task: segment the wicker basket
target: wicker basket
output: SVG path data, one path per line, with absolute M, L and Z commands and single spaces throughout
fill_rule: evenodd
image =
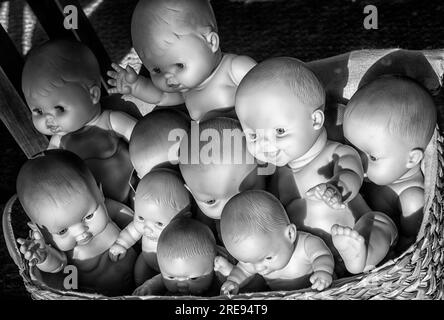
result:
M 42 280 L 41 274 L 37 268 L 30 268 L 19 252 L 13 227 L 14 221 L 19 218 L 21 225 L 26 217 L 15 195 L 6 204 L 3 214 L 3 231 L 8 251 L 18 268 L 27 290 L 34 299 L 161 299 L 165 300 L 176 299 L 261 299 L 265 300 L 278 299 L 406 299 L 442 299 L 444 290 L 443 274 L 444 270 L 444 219 L 443 215 L 444 165 L 444 140 L 441 132 L 437 129 L 426 151 L 423 166 L 425 177 L 425 201 L 423 221 L 415 243 L 399 256 L 368 272 L 346 278 L 335 280 L 330 288 L 320 292 L 309 289 L 290 291 L 283 291 L 263 292 L 235 295 L 230 297 L 220 296 L 210 298 L 191 296 L 180 297 L 170 296 L 146 296 L 142 297 L 130 296 L 109 297 L 105 296 L 72 291 L 65 291 L 52 288 Z M 438 72 L 440 84 L 443 72 Z

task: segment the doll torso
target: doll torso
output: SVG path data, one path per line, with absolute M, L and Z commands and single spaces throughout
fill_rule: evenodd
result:
M 128 146 L 112 129 L 110 122 L 110 111 L 106 109 L 92 125 L 86 126 L 75 132 L 70 133 L 62 137 L 60 145 L 61 148 L 74 152 L 84 160 L 98 182 L 102 184 L 105 195 L 117 201 L 125 201 L 128 195 L 130 187 L 129 182 L 132 171 L 132 166 L 129 157 Z
M 232 62 L 236 55 L 232 54 L 224 54 L 220 63 L 214 72 L 198 87 L 183 93 L 186 105 L 190 115 L 193 120 L 202 120 L 204 116 L 209 112 L 218 109 L 222 109 L 221 112 L 228 111 L 234 107 L 235 93 L 238 85 L 232 73 Z M 208 118 L 209 114 L 205 117 Z
M 133 269 L 136 257 L 135 251 L 130 248 L 124 258 L 116 262 L 112 262 L 109 256 L 109 249 L 119 235 L 120 231 L 118 227 L 111 221 L 104 231 L 98 235 L 88 244 L 88 248 L 77 247 L 67 255 L 70 263 L 77 267 L 79 279 L 79 285 L 80 289 L 88 291 L 96 292 L 107 295 L 114 295 L 129 294 L 134 287 L 133 276 Z

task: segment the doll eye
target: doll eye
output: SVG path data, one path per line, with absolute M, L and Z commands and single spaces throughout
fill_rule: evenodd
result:
M 214 199 L 209 200 L 205 201 L 206 204 L 208 205 L 212 205 L 217 201 Z
M 199 277 L 190 277 L 189 279 L 193 281 L 197 280 Z
M 272 260 L 272 256 L 269 256 L 264 259 L 268 261 Z
M 42 115 L 43 113 L 41 108 L 35 108 L 31 111 L 34 113 L 38 115 Z
M 169 280 L 174 280 L 175 278 L 175 277 L 167 275 L 167 276 L 164 277 Z
M 249 133 L 248 135 L 250 140 L 253 141 L 254 141 L 258 138 L 257 137 L 256 133 Z
M 371 155 L 369 155 L 369 159 L 372 161 L 376 161 L 377 159 L 377 158 Z
M 287 131 L 283 128 L 276 128 L 276 134 L 279 136 L 281 136 L 285 134 L 286 132 Z
M 68 230 L 69 229 L 65 228 L 61 230 L 56 234 L 60 235 L 64 235 Z
M 142 216 L 138 216 L 138 220 L 140 221 L 144 221 L 144 218 Z
M 176 63 L 176 66 L 180 69 L 184 69 L 184 64 L 182 63 Z
M 154 224 L 158 227 L 164 227 L 164 224 L 161 222 L 157 222 Z
M 64 112 L 65 110 L 65 108 L 61 106 L 56 106 L 53 108 L 60 112 Z
M 161 72 L 160 68 L 156 67 L 154 69 L 153 67 L 153 72 L 157 74 L 160 74 Z
M 85 220 L 91 220 L 93 218 L 94 214 L 95 213 L 92 213 L 88 215 L 85 217 Z

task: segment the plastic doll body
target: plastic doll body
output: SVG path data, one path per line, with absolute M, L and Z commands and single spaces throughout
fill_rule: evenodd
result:
M 51 137 L 48 149 L 61 148 L 75 152 L 86 161 L 98 181 L 102 183 L 105 195 L 119 201 L 125 201 L 128 195 L 129 189 L 128 184 L 132 170 L 129 158 L 127 143 L 137 120 L 124 113 L 115 111 L 101 111 L 100 102 L 100 73 L 96 59 L 89 49 L 80 44 L 63 41 L 53 41 L 46 44 L 32 52 L 25 65 L 22 81 L 22 85 L 28 106 L 32 112 L 32 118 L 34 125 L 38 131 Z
M 269 59 L 259 71 L 269 68 L 274 71 L 275 68 L 282 70 L 294 68 L 307 75 L 307 83 L 312 85 L 319 98 L 313 93 L 307 93 L 308 101 L 304 103 L 295 94 L 300 89 L 295 86 L 289 86 L 284 82 L 268 80 L 261 75 L 253 73 L 246 78 L 236 96 L 236 110 L 246 136 L 249 150 L 255 157 L 261 160 L 274 163 L 280 167 L 274 177 L 273 192 L 283 203 L 291 220 L 300 229 L 317 235 L 325 241 L 339 262 L 343 260 L 348 271 L 354 273 L 362 272 L 366 266 L 371 267 L 384 258 L 397 236 L 395 225 L 385 214 L 371 211 L 358 192 L 363 180 L 363 168 L 358 152 L 352 148 L 329 140 L 323 127 L 324 117 L 322 109 L 325 102 L 325 94 L 319 82 L 296 59 L 284 58 Z M 375 228 L 367 228 L 367 224 L 357 224 L 360 219 L 369 223 L 375 219 Z M 336 263 L 337 272 L 341 274 L 340 263 Z M 378 245 L 366 245 L 370 242 L 377 241 Z M 294 79 L 301 76 L 297 74 Z
M 430 94 L 423 88 L 409 79 L 392 77 L 384 77 L 369 83 L 357 92 L 349 102 L 344 119 L 344 135 L 350 143 L 360 151 L 366 171 L 367 182 L 365 183 L 362 191 L 372 208 L 386 212 L 400 227 L 400 236 L 397 248 L 401 252 L 414 242 L 423 218 L 424 194 L 424 177 L 421 171 L 421 161 L 428 143 L 435 129 L 436 121 L 436 108 Z M 379 106 L 373 109 L 374 104 Z M 370 114 L 367 110 L 373 110 Z
M 228 251 L 239 263 L 234 267 L 223 286 L 221 291 L 225 293 L 237 293 L 238 289 L 246 284 L 256 274 L 262 275 L 271 290 L 292 290 L 309 287 L 311 283 L 313 289 L 323 290 L 331 284 L 334 265 L 334 259 L 328 247 L 320 238 L 305 232 L 297 232 L 295 225 L 290 222 L 284 208 L 277 198 L 267 192 L 254 190 L 239 194 L 228 203 L 222 214 L 221 221 L 221 227 L 222 237 Z M 223 259 L 219 259 L 218 269 L 225 264 Z M 246 204 L 251 204 L 253 208 L 247 208 Z
M 219 110 L 223 113 L 234 107 L 234 97 L 235 91 L 240 81 L 247 72 L 256 64 L 254 60 L 248 57 L 231 54 L 224 54 L 220 51 L 216 23 L 211 7 L 207 1 L 192 1 L 188 2 L 170 1 L 145 1 L 141 0 L 135 10 L 132 21 L 132 36 L 135 49 L 143 63 L 150 73 L 151 80 L 138 75 L 130 66 L 125 69 L 117 65 L 113 64 L 114 71 L 108 73 L 111 78 L 109 84 L 116 87 L 111 92 L 130 94 L 144 101 L 162 106 L 167 106 L 185 103 L 190 115 L 193 120 L 200 121 L 206 116 L 213 117 L 217 115 Z
M 173 171 L 166 169 L 158 169 L 149 173 L 140 181 L 136 191 L 135 202 L 135 212 L 133 220 L 122 231 L 110 250 L 110 258 L 114 261 L 118 260 L 124 257 L 128 248 L 130 248 L 138 241 L 142 238 L 142 251 L 140 254 L 135 266 L 135 280 L 137 286 L 146 280 L 159 272 L 159 267 L 156 254 L 158 240 L 163 230 L 170 222 L 174 218 L 178 215 L 185 216 L 192 216 L 189 211 L 190 201 L 190 196 L 187 190 L 184 188 L 182 179 Z

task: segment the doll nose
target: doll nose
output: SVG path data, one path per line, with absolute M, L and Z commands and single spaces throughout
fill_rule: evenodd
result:
M 261 264 L 257 264 L 253 267 L 255 267 L 256 272 L 258 272 L 258 273 L 263 271 L 265 270 L 265 266 Z

